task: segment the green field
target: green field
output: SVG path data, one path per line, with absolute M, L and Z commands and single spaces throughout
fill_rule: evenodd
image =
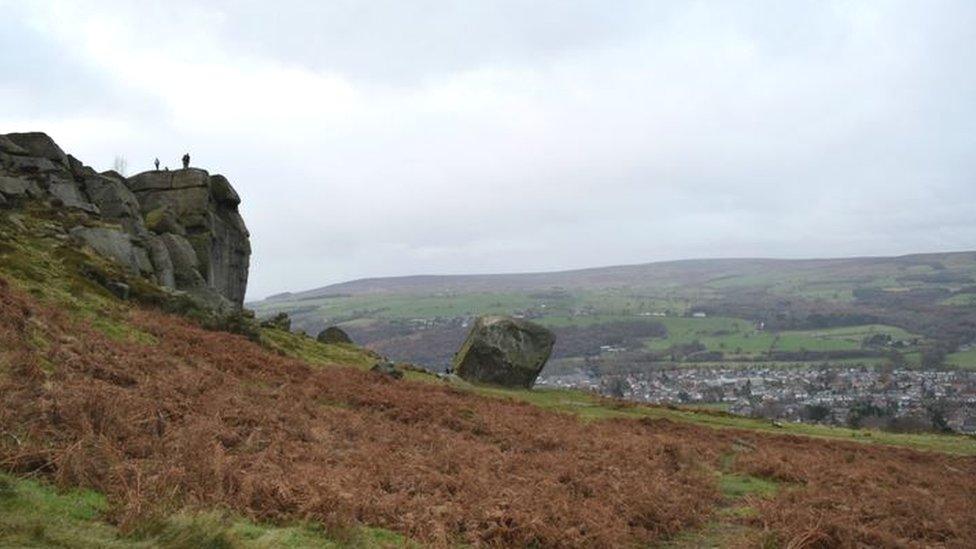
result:
M 961 293 L 940 301 L 940 304 L 955 306 L 976 306 L 976 293 Z
M 706 318 L 666 317 L 656 319 L 663 323 L 668 331 L 668 337 L 664 339 L 653 339 L 646 342 L 646 347 L 653 350 L 665 350 L 673 345 L 686 344 L 698 341 L 710 351 L 721 351 L 729 355 L 757 356 L 768 352 L 774 339 L 772 334 L 756 330 L 751 322 L 739 319 L 715 317 Z
M 946 360 L 947 363 L 964 369 L 972 370 L 976 370 L 976 348 L 965 351 L 949 354 Z
M 919 337 L 896 327 L 881 325 L 868 325 L 812 330 L 803 330 L 776 332 L 760 331 L 750 322 L 739 319 L 717 317 L 713 318 L 701 318 L 667 317 L 655 319 L 667 326 L 668 338 L 647 340 L 646 347 L 653 350 L 665 350 L 673 345 L 686 344 L 698 341 L 710 351 L 720 351 L 731 357 L 757 357 L 773 351 L 827 351 L 860 349 L 865 338 L 878 334 L 887 334 L 898 340 L 911 340 Z

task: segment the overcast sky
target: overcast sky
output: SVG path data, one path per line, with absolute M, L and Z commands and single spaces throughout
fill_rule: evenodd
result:
M 117 154 L 127 158 L 129 175 L 150 168 L 155 155 L 174 168 L 186 150 L 200 167 L 227 175 L 243 198 L 242 212 L 252 233 L 253 257 L 248 299 L 362 277 L 431 273 L 539 271 L 685 258 L 746 256 L 811 257 L 894 254 L 976 248 L 976 2 L 838 2 L 416 1 L 401 0 L 117 1 L 61 2 L 0 0 L 0 132 L 41 129 L 89 165 L 108 170 Z

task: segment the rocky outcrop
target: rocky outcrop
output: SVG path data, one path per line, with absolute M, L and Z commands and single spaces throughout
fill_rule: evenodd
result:
M 505 316 L 485 316 L 477 319 L 460 351 L 456 354 L 453 367 L 456 374 L 469 381 L 487 383 L 509 387 L 531 388 L 552 352 L 556 337 L 551 331 L 538 324 Z
M 190 168 L 181 170 L 144 172 L 128 179 L 128 187 L 137 199 L 148 229 L 163 236 L 169 235 L 167 242 L 172 258 L 174 241 L 179 241 L 179 247 L 185 240 L 194 252 L 197 264 L 191 267 L 198 272 L 206 287 L 239 305 L 243 302 L 246 287 L 250 253 L 249 233 L 238 211 L 240 199 L 226 178 L 220 175 L 211 176 L 204 170 Z M 196 276 L 187 276 L 185 280 L 197 289 Z M 180 267 L 174 259 L 178 287 L 180 283 Z
M 83 246 L 119 264 L 133 275 L 143 277 L 174 292 L 184 292 L 208 308 L 222 311 L 241 309 L 247 283 L 250 252 L 249 233 L 238 211 L 239 196 L 225 177 L 197 169 L 145 172 L 127 179 L 113 171 L 99 173 L 65 152 L 47 134 L 32 132 L 0 135 L 0 207 L 15 208 L 31 200 L 38 200 L 71 213 L 75 221 L 70 229 L 70 237 L 76 245 Z

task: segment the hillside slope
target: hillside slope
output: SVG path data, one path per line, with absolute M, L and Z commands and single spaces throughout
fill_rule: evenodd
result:
M 976 275 L 976 251 L 916 254 L 900 256 L 811 259 L 732 258 L 726 259 L 695 259 L 550 272 L 476 275 L 424 275 L 360 279 L 300 292 L 289 292 L 268 297 L 268 301 L 312 299 L 332 295 L 352 295 L 454 292 L 462 293 L 539 291 L 555 288 L 573 289 L 640 288 L 674 285 L 687 286 L 739 279 L 748 284 L 748 277 L 762 277 L 764 283 L 773 284 L 780 280 L 804 278 L 812 281 L 839 280 L 853 282 L 905 275 L 906 269 L 923 267 L 959 277 Z
M 402 381 L 364 371 L 373 358 L 353 346 L 321 345 L 309 338 L 268 328 L 248 337 L 204 329 L 194 321 L 161 311 L 147 289 L 123 302 L 87 277 L 111 266 L 55 237 L 60 213 L 39 206 L 11 220 L 9 212 L 0 212 L 0 468 L 15 475 L 41 477 L 61 487 L 82 487 L 105 495 L 108 504 L 90 515 L 135 535 L 164 518 L 222 508 L 250 520 L 279 525 L 316 524 L 334 538 L 364 527 L 379 527 L 428 545 L 614 546 L 671 542 L 798 546 L 891 546 L 914 544 L 965 547 L 976 544 L 972 523 L 976 516 L 976 444 L 964 437 L 852 436 L 850 431 L 817 430 L 814 437 L 771 433 L 779 428 L 720 415 L 628 405 L 571 392 L 506 391 L 447 382 L 413 371 Z M 9 501 L 29 488 L 17 487 L 0 494 L 0 520 Z M 889 443 L 951 452 L 892 447 Z M 0 535 L 20 535 L 24 532 L 7 528 Z

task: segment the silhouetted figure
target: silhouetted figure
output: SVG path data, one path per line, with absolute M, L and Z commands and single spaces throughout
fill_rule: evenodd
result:
M 159 171 L 160 163 L 160 162 L 157 156 L 154 161 L 155 169 L 157 171 Z
M 187 153 L 183 155 L 182 160 L 183 168 L 186 169 L 189 167 L 190 159 L 190 155 Z

